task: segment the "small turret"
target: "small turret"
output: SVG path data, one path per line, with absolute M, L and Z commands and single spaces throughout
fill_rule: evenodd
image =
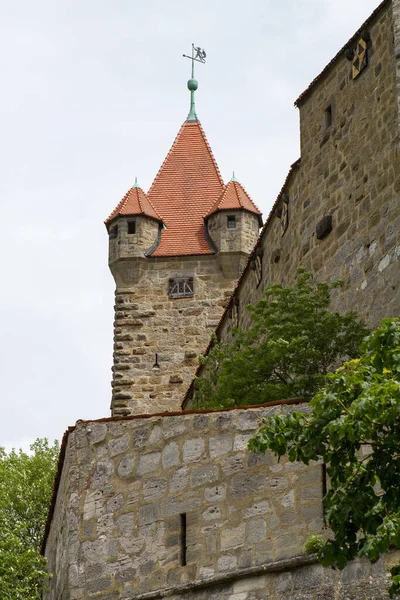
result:
M 258 238 L 259 229 L 262 225 L 261 213 L 240 183 L 233 176 L 231 181 L 227 184 L 218 200 L 206 215 L 205 220 L 208 233 L 214 244 L 218 253 L 224 253 L 237 252 L 249 254 L 252 250 Z
M 123 198 L 105 222 L 109 236 L 109 263 L 111 270 L 113 264 L 121 259 L 136 257 L 144 257 L 153 250 L 159 240 L 160 230 L 163 224 L 161 219 L 143 191 L 138 184 L 136 179 L 134 185 Z

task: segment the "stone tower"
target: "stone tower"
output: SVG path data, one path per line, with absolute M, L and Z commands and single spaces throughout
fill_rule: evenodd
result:
M 220 172 L 195 111 L 194 98 L 197 83 L 192 77 L 187 84 L 191 94 L 190 113 L 180 130 L 147 195 L 136 182 L 105 221 L 109 236 L 109 265 L 116 283 L 112 412 L 112 416 L 180 410 L 184 392 L 191 381 L 197 366 L 197 357 L 204 352 L 257 238 L 261 224 L 261 214 L 241 185 L 234 178 L 225 186 Z

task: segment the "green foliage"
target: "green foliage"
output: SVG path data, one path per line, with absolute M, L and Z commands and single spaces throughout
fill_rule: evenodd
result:
M 324 540 L 321 535 L 315 534 L 311 534 L 307 539 L 304 545 L 304 549 L 307 554 L 313 554 L 319 552 L 320 550 L 324 544 Z
M 0 599 L 5 600 L 40 600 L 44 579 L 46 575 L 45 560 L 40 554 L 40 547 L 50 503 L 59 449 L 57 441 L 50 447 L 46 439 L 39 439 L 32 445 L 30 454 L 13 450 L 8 454 L 0 446 Z
M 326 381 L 327 372 L 348 358 L 358 356 L 359 345 L 368 332 L 363 324 L 354 313 L 340 314 L 329 310 L 331 289 L 339 284 L 312 283 L 312 274 L 300 269 L 296 285 L 292 287 L 279 284 L 271 285 L 266 288 L 264 298 L 254 305 L 248 307 L 251 314 L 251 324 L 247 330 L 237 329 L 231 344 L 216 343 L 206 358 L 204 375 L 196 380 L 195 406 L 199 408 L 213 408 L 257 404 L 289 397 L 311 397 Z
M 364 556 L 373 561 L 392 547 L 400 549 L 400 319 L 387 319 L 363 342 L 361 359 L 348 362 L 328 377 L 328 383 L 311 401 L 312 413 L 308 415 L 298 412 L 274 416 L 267 420 L 249 444 L 250 450 L 265 452 L 269 449 L 279 456 L 288 455 L 290 461 L 300 461 L 307 464 L 313 459 L 325 462 L 330 481 L 330 488 L 324 499 L 326 521 L 334 536 L 321 547 L 318 553 L 319 560 L 325 566 L 332 565 L 340 569 L 357 556 Z M 391 596 L 400 593 L 400 565 L 392 570 Z

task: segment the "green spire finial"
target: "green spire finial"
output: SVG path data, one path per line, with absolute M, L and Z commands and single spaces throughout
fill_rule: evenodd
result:
M 235 176 L 235 173 L 234 170 L 232 176 L 231 181 L 235 182 L 238 181 Z
M 192 56 L 183 55 L 184 57 L 189 58 L 192 62 L 191 80 L 188 81 L 187 86 L 191 94 L 190 109 L 187 121 L 198 121 L 197 115 L 195 109 L 195 98 L 194 94 L 198 87 L 198 83 L 196 79 L 194 79 L 194 62 L 205 63 L 206 54 L 204 50 L 199 47 L 195 47 L 192 42 Z
M 135 182 L 133 187 L 140 187 L 137 180 L 137 178 L 135 175 Z

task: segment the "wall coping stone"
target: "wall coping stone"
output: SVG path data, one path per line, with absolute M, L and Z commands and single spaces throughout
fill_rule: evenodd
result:
M 188 582 L 182 585 L 171 588 L 149 592 L 132 596 L 128 600 L 155 600 L 170 597 L 174 595 L 181 595 L 189 591 L 199 590 L 237 580 L 262 574 L 282 571 L 317 563 L 317 554 L 310 555 L 300 555 L 287 559 L 267 563 L 256 567 L 246 568 L 208 578 L 207 580 Z

